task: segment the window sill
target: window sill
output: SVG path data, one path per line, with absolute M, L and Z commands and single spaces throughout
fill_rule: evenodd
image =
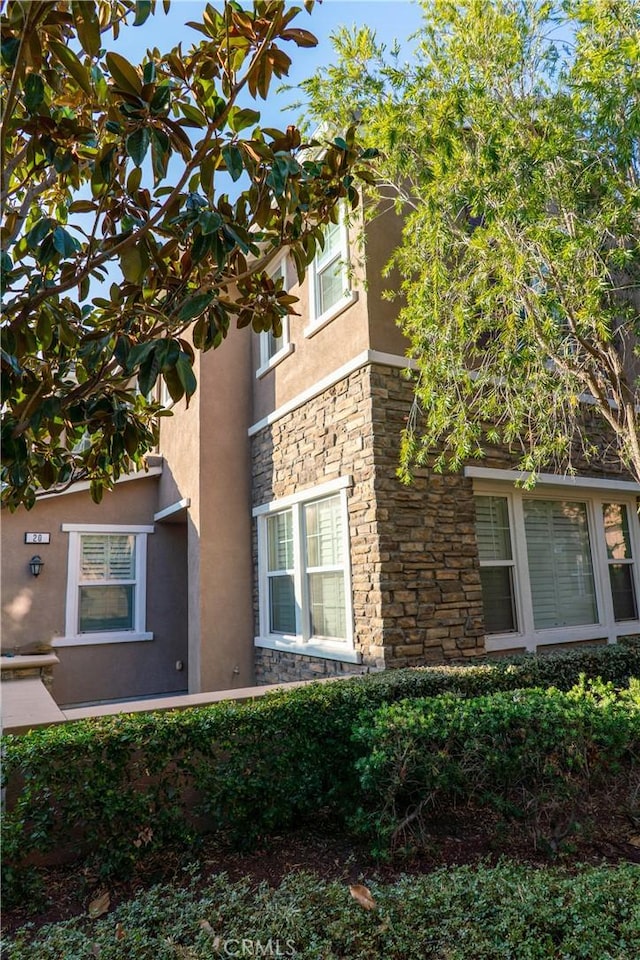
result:
M 352 290 L 326 312 L 311 321 L 304 330 L 304 334 L 305 338 L 310 338 L 318 332 L 358 300 L 358 292 Z
M 255 637 L 254 642 L 255 647 L 274 650 L 298 655 L 358 664 L 362 663 L 362 654 L 351 647 L 345 642 L 343 646 L 336 643 L 332 644 L 291 642 L 269 637 Z
M 603 623 L 561 628 L 552 628 L 536 631 L 532 634 L 518 633 L 498 634 L 488 635 L 485 639 L 485 645 L 487 652 L 495 652 L 520 646 L 524 646 L 531 651 L 535 651 L 538 647 L 563 643 L 598 641 L 605 640 L 616 642 L 618 638 L 628 635 L 634 635 L 640 632 L 640 621 L 617 621 L 612 624 Z
M 52 648 L 57 648 L 96 645 L 116 643 L 149 641 L 153 640 L 153 633 L 149 632 L 138 632 L 131 631 L 119 633 L 106 633 L 86 634 L 53 638 L 52 643 Z
M 294 345 L 289 343 L 274 355 L 269 361 L 258 368 L 255 374 L 256 379 L 260 379 L 263 377 L 281 362 L 294 352 Z

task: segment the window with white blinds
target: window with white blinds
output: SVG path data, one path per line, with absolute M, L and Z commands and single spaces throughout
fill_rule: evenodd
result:
M 133 630 L 135 621 L 135 537 L 131 535 L 86 534 L 80 537 L 79 606 L 78 630 L 79 634 L 112 631 Z
M 65 638 L 58 638 L 58 644 L 67 642 L 88 643 L 110 642 L 115 639 L 152 639 L 146 631 L 146 556 L 147 534 L 153 532 L 153 527 L 126 528 L 115 526 L 65 524 L 62 529 L 69 533 L 69 554 Z
M 634 559 L 629 524 L 629 517 L 626 505 L 618 503 L 605 503 L 602 508 L 607 552 L 607 560 L 615 619 L 617 622 L 637 619 L 638 613 L 634 577 Z
M 261 636 L 314 646 L 330 645 L 340 646 L 352 643 L 352 630 L 346 489 L 341 487 L 338 492 L 306 501 L 300 500 L 285 509 L 272 511 L 259 516 L 259 540 Z M 332 490 L 333 482 L 327 486 Z
M 514 595 L 514 561 L 512 552 L 508 504 L 507 497 L 480 496 L 476 497 L 476 527 L 480 564 L 480 572 L 483 595 L 485 627 L 488 633 L 499 633 L 515 631 L 517 627 L 517 619 Z
M 267 517 L 268 535 L 268 568 L 267 573 L 269 597 L 269 628 L 272 633 L 288 634 L 295 633 L 296 626 L 294 575 L 293 528 L 292 511 L 288 510 Z
M 346 639 L 345 613 L 342 514 L 339 496 L 309 504 L 305 508 L 306 558 L 306 572 L 309 602 L 310 632 L 311 636 Z
M 476 537 L 479 557 L 485 628 L 488 637 L 505 635 L 502 645 L 489 645 L 489 649 L 505 649 L 516 644 L 512 634 L 520 635 L 531 650 L 541 643 L 561 642 L 565 639 L 614 639 L 628 628 L 629 623 L 638 624 L 638 573 L 635 557 L 640 531 L 635 503 L 614 501 L 605 493 L 586 489 L 583 497 L 547 497 L 512 487 L 500 494 L 491 492 L 489 482 L 476 486 Z
M 586 505 L 578 502 L 533 500 L 525 499 L 523 503 L 530 585 L 535 629 L 539 629 L 597 623 L 598 617 Z

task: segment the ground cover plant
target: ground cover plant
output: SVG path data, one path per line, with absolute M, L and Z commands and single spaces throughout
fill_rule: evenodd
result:
M 313 875 L 292 872 L 276 890 L 264 884 L 254 887 L 247 880 L 231 883 L 223 875 L 211 879 L 206 885 L 156 886 L 97 920 L 86 916 L 33 931 L 27 927 L 6 944 L 6 960 L 54 960 L 96 956 L 104 960 L 195 960 L 225 956 L 287 956 L 323 960 L 384 958 L 388 960 L 445 960 L 478 960 L 513 957 L 523 960 L 558 957 L 609 960 L 625 960 L 640 953 L 640 873 L 632 867 L 586 868 L 575 874 L 557 869 L 531 869 L 505 861 L 497 866 L 436 871 L 426 876 L 404 876 L 389 884 L 368 881 L 357 884 L 324 881 Z
M 190 845 L 207 833 L 223 837 L 226 841 L 251 848 L 264 839 L 326 815 L 339 828 L 360 804 L 361 788 L 355 762 L 367 752 L 351 733 L 380 707 L 409 697 L 436 696 L 446 692 L 459 698 L 551 684 L 567 690 L 585 673 L 623 687 L 631 676 L 640 675 L 640 645 L 631 644 L 546 657 L 522 657 L 470 667 L 420 669 L 307 687 L 274 694 L 252 703 L 223 703 L 207 708 L 164 713 L 121 716 L 49 728 L 18 737 L 5 737 L 3 774 L 8 787 L 3 829 L 3 894 L 8 904 L 32 894 L 45 855 L 65 853 L 102 879 L 125 875 L 134 865 L 177 845 Z

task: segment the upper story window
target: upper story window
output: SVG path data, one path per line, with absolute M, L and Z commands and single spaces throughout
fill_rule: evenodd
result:
M 531 649 L 541 644 L 575 640 L 612 639 L 638 627 L 638 569 L 635 561 L 640 533 L 634 501 L 609 490 L 585 489 L 566 498 L 560 494 L 488 486 L 488 482 L 476 485 L 476 531 L 488 650 L 518 646 L 518 640 Z
M 329 223 L 324 230 L 324 247 L 317 250 L 314 260 L 309 269 L 309 323 L 305 331 L 305 336 L 310 336 L 331 320 L 355 300 L 355 295 L 351 288 L 348 267 L 349 260 L 348 231 L 343 212 L 337 224 Z
M 152 639 L 152 635 L 146 631 L 146 567 L 147 535 L 154 532 L 152 526 L 119 526 L 63 524 L 62 530 L 69 532 L 69 540 L 65 636 L 54 641 L 55 646 Z
M 259 333 L 259 366 L 256 372 L 256 377 L 259 378 L 263 376 L 293 351 L 293 346 L 290 342 L 288 317 L 282 317 L 281 333 L 277 336 L 273 330 L 266 331 Z M 270 274 L 273 281 L 282 280 L 284 289 L 287 289 L 287 261 L 283 255 Z

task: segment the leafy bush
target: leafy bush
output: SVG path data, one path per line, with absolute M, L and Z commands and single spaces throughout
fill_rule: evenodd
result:
M 565 957 L 574 960 L 623 960 L 640 955 L 639 872 L 635 867 L 582 868 L 575 874 L 503 863 L 495 867 L 447 868 L 422 877 L 404 877 L 390 885 L 367 882 L 376 906 L 368 912 L 350 897 L 346 884 L 325 882 L 307 874 L 290 874 L 276 891 L 263 885 L 253 890 L 246 881 L 231 883 L 223 877 L 213 877 L 206 887 L 155 887 L 95 922 L 86 917 L 44 927 L 38 933 L 25 928 L 6 946 L 6 960 L 54 960 L 98 956 L 105 960 L 174 960 L 178 957 L 200 960 L 231 956 L 299 957 L 303 960 L 369 960 L 378 956 L 390 960 L 486 960 L 513 957 L 524 960 Z
M 3 774 L 8 787 L 3 832 L 4 895 L 10 899 L 31 893 L 34 872 L 27 872 L 30 856 L 61 848 L 94 857 L 103 876 L 127 870 L 135 861 L 171 842 L 189 843 L 204 831 L 218 832 L 234 844 L 251 844 L 260 835 L 281 830 L 328 809 L 336 819 L 354 808 L 360 790 L 354 762 L 364 751 L 350 736 L 360 717 L 401 699 L 451 693 L 464 697 L 500 690 L 552 684 L 566 689 L 578 681 L 581 671 L 623 686 L 632 675 L 640 675 L 640 643 L 539 657 L 529 656 L 465 667 L 439 667 L 399 671 L 271 693 L 257 701 L 224 703 L 181 711 L 115 716 L 36 730 L 21 736 L 5 736 Z
M 359 831 L 375 835 L 378 851 L 408 840 L 419 840 L 433 818 L 462 806 L 481 810 L 491 809 L 530 821 L 537 831 L 571 818 L 576 804 L 594 787 L 625 777 L 640 758 L 640 683 L 633 680 L 629 689 L 617 695 L 612 685 L 598 681 L 580 684 L 567 694 L 556 690 L 525 689 L 469 699 L 446 696 L 401 702 L 382 707 L 359 727 L 355 737 L 369 753 L 355 764 L 360 773 L 364 804 L 352 821 Z

